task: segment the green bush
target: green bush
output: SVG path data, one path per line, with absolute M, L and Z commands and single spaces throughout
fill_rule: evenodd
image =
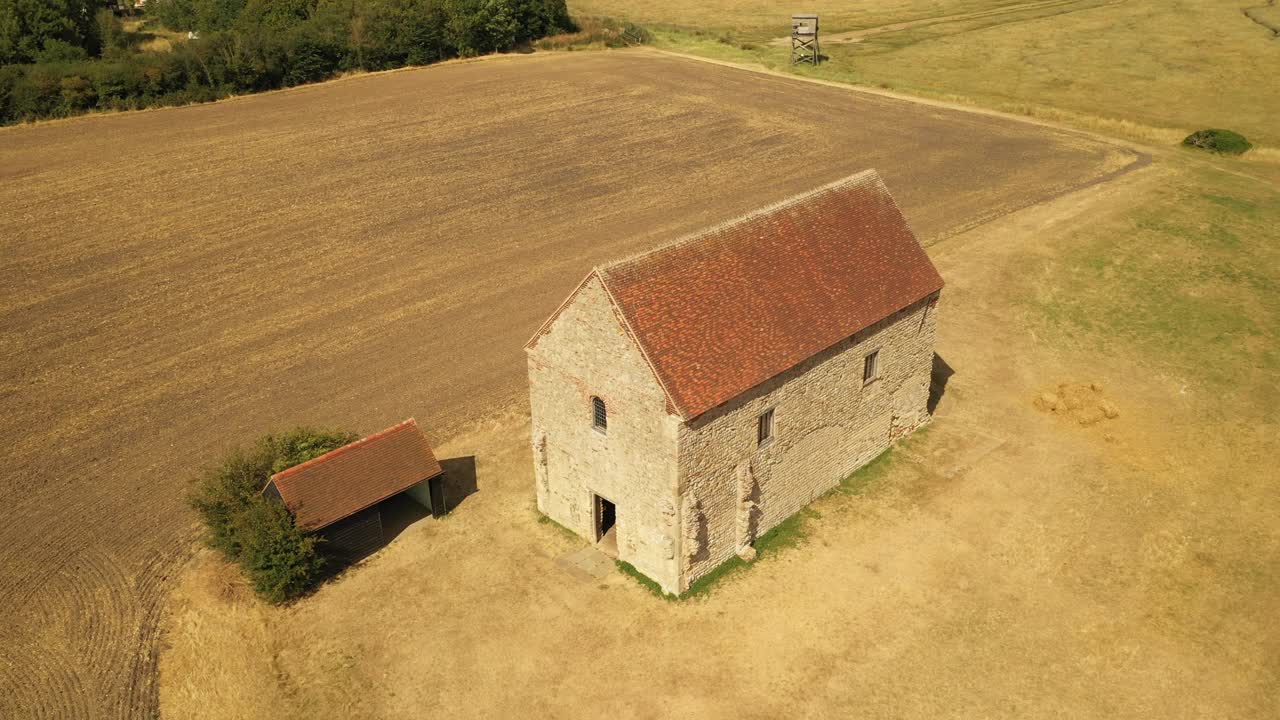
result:
M 561 50 L 582 47 L 602 47 L 617 48 L 649 43 L 653 38 L 647 29 L 629 22 L 607 17 L 589 17 L 577 20 L 575 31 L 551 35 L 538 40 L 534 44 L 536 48 L 546 50 Z
M 1182 145 L 1221 154 L 1240 155 L 1249 150 L 1253 145 L 1243 136 L 1233 131 L 1221 129 L 1207 129 L 1193 133 L 1183 140 Z
M 296 527 L 289 512 L 281 505 L 257 496 L 236 519 L 235 527 L 240 538 L 241 550 L 239 561 L 253 588 L 262 598 L 273 603 L 283 603 L 296 598 L 310 590 L 323 576 L 325 561 L 316 550 L 316 538 L 305 533 Z
M 41 50 L 36 53 L 35 61 L 39 63 L 59 63 L 76 62 L 88 60 L 89 55 L 84 48 L 58 39 L 51 38 L 45 40 Z
M 360 439 L 358 434 L 345 431 L 299 428 L 282 435 L 265 437 L 259 442 L 272 448 L 275 458 L 272 468 L 272 474 L 276 473 L 302 463 Z
M 345 432 L 300 428 L 280 435 L 268 435 L 258 439 L 250 448 L 234 450 L 215 466 L 209 468 L 197 479 L 190 501 L 206 528 L 206 543 L 240 565 L 257 591 L 270 602 L 283 602 L 298 596 L 314 585 L 325 562 L 316 551 L 314 539 L 296 528 L 289 513 L 277 503 L 263 499 L 261 492 L 273 474 L 321 455 L 358 439 L 357 435 Z

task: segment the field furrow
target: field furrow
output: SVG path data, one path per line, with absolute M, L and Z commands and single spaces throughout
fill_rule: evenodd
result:
M 371 431 L 415 415 L 435 443 L 462 427 L 522 406 L 525 339 L 591 266 L 869 167 L 877 167 L 925 242 L 1109 176 L 1137 159 L 1128 151 L 1071 133 L 644 52 L 505 57 L 364 77 L 204 106 L 99 117 L 0 130 L 0 363 L 0 429 L 9 444 L 3 485 L 8 521 L 0 529 L 0 717 L 147 717 L 156 713 L 157 619 L 176 570 L 190 553 L 196 533 L 183 501 L 188 477 L 205 462 L 264 431 L 305 423 Z

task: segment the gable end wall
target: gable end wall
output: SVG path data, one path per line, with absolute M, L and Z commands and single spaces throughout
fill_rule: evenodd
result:
M 594 543 L 594 493 L 616 503 L 619 559 L 630 563 L 671 592 L 677 592 L 676 441 L 680 421 L 667 411 L 667 399 L 647 363 L 626 332 L 598 278 L 591 277 L 528 350 L 533 453 L 539 511 Z M 606 403 L 609 429 L 603 434 L 593 428 L 591 398 L 599 395 Z

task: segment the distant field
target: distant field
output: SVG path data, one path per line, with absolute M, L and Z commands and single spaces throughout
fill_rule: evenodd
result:
M 955 96 L 989 107 L 1067 120 L 1085 127 L 1167 142 L 1203 127 L 1229 127 L 1273 148 L 1280 146 L 1280 95 L 1272 88 L 1280 69 L 1280 39 L 1244 15 L 1241 8 L 1262 0 L 1081 0 L 911 2 L 904 0 L 875 0 L 863 3 L 809 3 L 802 8 L 822 14 L 824 35 L 906 22 L 910 27 L 871 34 L 857 42 L 824 44 L 831 61 L 817 70 L 800 69 L 805 74 L 936 96 Z M 669 0 L 569 0 L 576 13 L 617 15 L 659 27 L 682 28 L 657 33 L 661 44 L 716 57 L 760 63 L 778 69 L 787 69 L 788 47 L 769 45 L 769 40 L 789 33 L 788 16 L 801 6 L 773 1 L 742 3 L 718 0 L 693 5 Z
M 839 0 L 813 0 L 798 4 L 773 0 L 712 0 L 696 3 L 684 3 L 677 0 L 568 0 L 571 12 L 584 15 L 602 15 L 627 18 L 648 25 L 727 30 L 765 37 L 771 37 L 788 32 L 791 13 L 819 13 L 824 31 L 837 32 L 961 13 L 981 12 L 1047 2 L 1057 4 L 1071 3 L 1079 0 L 1001 0 L 870 0 L 863 2 L 847 2 Z
M 415 415 L 435 442 L 522 404 L 524 340 L 590 266 L 865 168 L 878 167 L 919 235 L 928 242 L 1104 178 L 1135 160 L 1133 152 L 1066 133 L 643 52 L 514 56 L 364 77 L 207 105 L 0 129 L 0 276 L 7 291 L 0 299 L 0 431 L 7 439 L 6 522 L 0 529 L 0 717 L 144 716 L 154 707 L 162 602 L 195 537 L 182 501 L 186 480 L 201 463 L 261 432 L 304 422 L 371 431 Z

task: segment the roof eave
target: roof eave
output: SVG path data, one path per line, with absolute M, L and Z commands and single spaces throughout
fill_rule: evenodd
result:
M 372 507 L 396 495 L 406 492 L 413 487 L 422 483 L 444 475 L 443 469 L 441 471 L 426 477 L 402 489 L 390 493 L 364 505 L 351 512 L 317 526 L 299 526 L 299 529 L 305 532 L 317 532 L 347 518 L 351 517 Z
M 599 268 L 593 268 L 556 309 L 540 326 L 524 345 L 526 351 L 532 350 L 540 338 L 547 333 L 554 322 L 562 313 L 576 298 L 591 279 L 599 274 Z

